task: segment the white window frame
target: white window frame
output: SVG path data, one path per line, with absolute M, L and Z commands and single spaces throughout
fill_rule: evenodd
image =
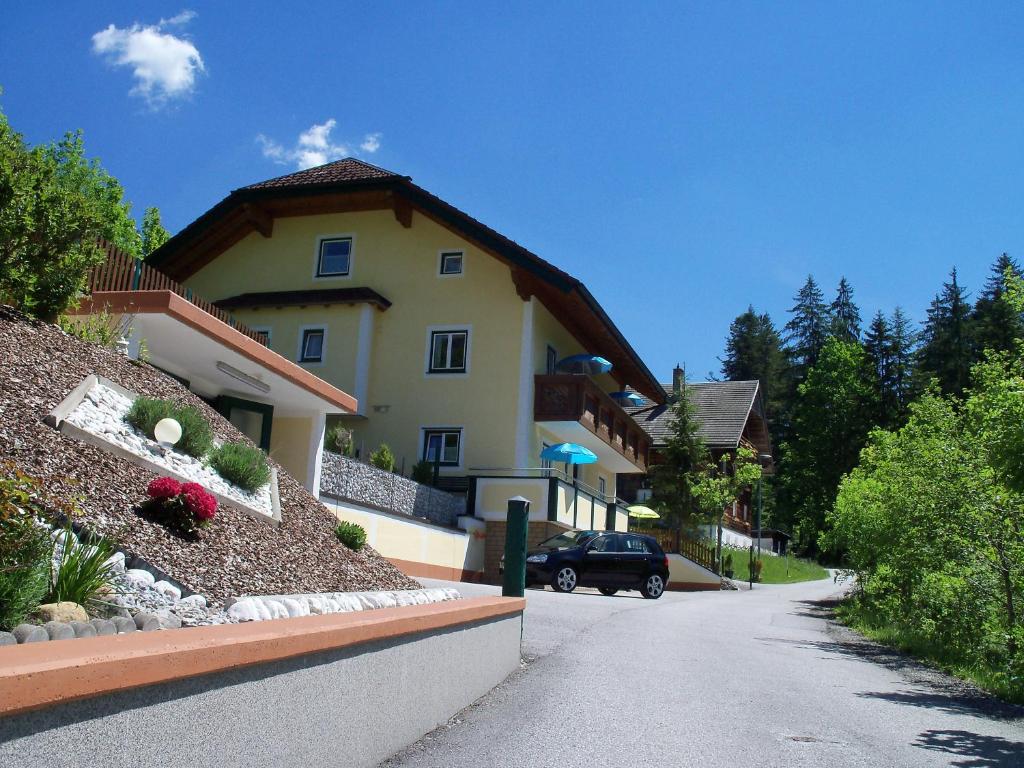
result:
M 449 249 L 443 249 L 438 252 L 438 264 L 437 275 L 441 278 L 460 278 L 464 276 L 466 267 L 466 254 L 465 249 L 451 248 Z M 443 273 L 444 259 L 445 255 L 453 255 L 458 254 L 461 258 L 461 270 L 456 273 Z
M 458 433 L 459 437 L 458 450 L 458 460 L 457 464 L 448 464 L 441 462 L 438 467 L 442 470 L 461 470 L 464 464 L 465 428 L 461 426 L 449 426 L 420 426 L 420 432 L 419 449 L 418 453 L 420 460 L 426 460 L 427 438 L 428 433 Z
M 351 280 L 354 269 L 354 265 L 356 246 L 356 237 L 354 233 L 338 233 L 336 234 L 320 234 L 316 236 L 313 257 L 313 279 L 317 281 L 330 280 Z M 349 268 L 346 274 L 330 274 L 324 275 L 320 274 L 320 262 L 321 244 L 326 240 L 336 240 L 339 239 L 346 239 L 350 240 Z
M 298 348 L 295 360 L 301 365 L 308 366 L 321 366 L 326 362 L 327 354 L 328 328 L 322 324 L 300 326 L 298 336 Z M 323 335 L 321 360 L 317 361 L 303 361 L 304 343 L 307 331 L 321 331 Z
M 429 379 L 440 378 L 465 378 L 470 375 L 472 354 L 472 324 L 467 324 L 430 325 L 426 330 L 424 368 L 424 377 Z M 466 363 L 464 372 L 431 371 L 432 364 L 433 338 L 435 333 L 452 333 L 455 332 L 466 332 Z

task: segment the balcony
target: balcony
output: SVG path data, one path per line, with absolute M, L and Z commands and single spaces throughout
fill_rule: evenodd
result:
M 650 440 L 645 431 L 606 393 L 589 376 L 577 374 L 544 374 L 535 376 L 534 420 L 566 442 L 574 442 L 584 445 L 596 453 L 604 465 L 619 473 L 631 473 L 646 472 Z

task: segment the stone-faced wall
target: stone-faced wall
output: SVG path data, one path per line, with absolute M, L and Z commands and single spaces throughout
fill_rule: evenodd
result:
M 321 493 L 359 504 L 418 517 L 443 525 L 455 526 L 460 515 L 466 514 L 466 501 L 464 497 L 444 492 L 350 458 L 324 451 L 320 489 Z

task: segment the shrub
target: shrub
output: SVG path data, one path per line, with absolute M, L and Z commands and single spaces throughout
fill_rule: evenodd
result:
M 734 571 L 733 553 L 728 552 L 723 555 L 722 562 L 722 567 L 723 573 L 727 578 L 731 578 Z
M 169 400 L 138 397 L 132 404 L 124 420 L 151 439 L 154 439 L 153 431 L 157 422 L 164 418 L 174 418 L 182 427 L 182 437 L 174 449 L 200 459 L 210 451 L 213 443 L 213 431 L 200 409 L 190 405 L 180 406 Z
M 426 485 L 432 485 L 434 478 L 434 463 L 422 459 L 413 466 L 411 477 L 415 482 Z
M 0 478 L 0 629 L 10 629 L 23 621 L 28 614 L 38 606 L 46 594 L 49 584 L 49 568 L 53 545 L 36 495 L 40 482 L 15 471 L 11 477 Z
M 328 430 L 325 440 L 325 448 L 329 451 L 341 455 L 350 457 L 354 455 L 354 440 L 352 430 L 346 428 L 340 425 L 335 425 Z
M 171 529 L 190 536 L 195 536 L 201 528 L 207 527 L 216 514 L 217 506 L 216 498 L 198 483 L 180 483 L 172 477 L 161 477 L 152 481 L 147 488 L 148 501 L 142 507 L 159 522 Z
M 58 319 L 58 324 L 60 328 L 70 335 L 85 342 L 96 344 L 101 346 L 114 348 L 120 340 L 131 334 L 131 328 L 127 316 L 119 316 L 109 313 L 105 307 L 102 311 L 74 319 L 70 318 L 66 315 L 61 315 Z
M 267 484 L 270 478 L 270 469 L 264 453 L 260 449 L 242 442 L 228 442 L 216 448 L 210 453 L 209 462 L 213 469 L 225 479 L 246 491 L 253 492 Z
M 755 582 L 760 582 L 763 566 L 763 561 L 759 559 L 754 559 L 752 565 L 753 565 L 752 580 Z
M 395 467 L 395 458 L 390 448 L 386 443 L 382 443 L 370 456 L 370 465 L 389 472 L 393 472 Z
M 367 536 L 364 528 L 357 524 L 345 521 L 341 521 L 335 528 L 335 534 L 338 538 L 345 546 L 354 551 L 358 551 L 365 545 Z
M 114 566 L 108 562 L 115 548 L 103 538 L 90 545 L 83 542 L 77 543 L 69 525 L 64 528 L 63 544 L 58 546 L 51 568 L 51 583 L 45 601 L 50 602 L 70 601 L 84 606 L 98 602 L 98 597 L 108 589 L 114 577 Z

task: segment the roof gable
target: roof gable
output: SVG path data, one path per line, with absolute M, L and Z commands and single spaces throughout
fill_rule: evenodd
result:
M 699 425 L 698 434 L 710 449 L 732 449 L 738 446 L 752 411 L 757 403 L 759 381 L 746 381 L 730 381 L 686 383 L 686 393 L 695 409 L 695 416 Z M 626 409 L 636 422 L 650 435 L 655 446 L 664 445 L 671 433 L 673 416 L 670 404 L 659 404 Z M 667 395 L 672 392 L 672 384 L 661 384 Z

